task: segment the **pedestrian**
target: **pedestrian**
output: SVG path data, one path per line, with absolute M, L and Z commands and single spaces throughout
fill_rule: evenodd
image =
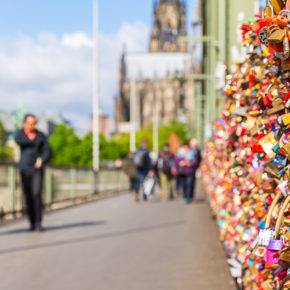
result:
M 190 149 L 193 150 L 195 162 L 195 165 L 193 175 L 193 183 L 192 192 L 190 198 L 193 199 L 195 195 L 195 190 L 196 178 L 196 174 L 197 170 L 199 167 L 202 160 L 201 152 L 198 146 L 198 143 L 196 139 L 194 138 L 193 137 L 190 141 Z
M 136 198 L 135 183 L 136 185 L 137 172 L 132 159 L 133 157 L 133 153 L 131 152 L 129 152 L 127 157 L 123 162 L 123 169 L 125 173 L 128 177 L 130 184 L 130 189 L 131 195 L 135 198 Z
M 179 176 L 180 176 L 180 180 L 183 192 L 183 199 L 184 203 L 188 203 L 191 202 L 191 198 L 193 185 L 193 175 L 195 168 L 195 163 L 194 154 L 193 150 L 190 149 L 189 144 L 188 142 L 185 142 L 179 150 L 175 160 Z
M 160 177 L 161 189 L 162 200 L 164 201 L 175 198 L 174 197 L 174 184 L 173 169 L 175 166 L 175 157 L 173 153 L 170 150 L 169 144 L 164 145 L 164 149 L 160 152 L 158 160 L 158 169 Z
M 139 196 L 141 185 L 146 177 L 148 176 L 152 177 L 154 175 L 152 166 L 152 162 L 150 156 L 148 148 L 148 144 L 147 140 L 143 139 L 141 142 L 140 146 L 135 152 L 133 155 L 133 164 L 134 164 L 137 171 L 137 177 L 135 185 L 136 197 L 136 201 L 139 201 Z M 146 196 L 143 191 L 143 200 L 147 200 L 147 196 Z
M 28 216 L 30 224 L 30 231 L 42 231 L 42 202 L 41 197 L 44 166 L 51 156 L 51 150 L 46 136 L 41 132 L 37 130 L 37 120 L 35 116 L 31 114 L 27 114 L 24 119 L 23 128 L 15 133 L 15 141 L 20 146 L 21 154 L 19 165 L 23 192 L 25 197 Z

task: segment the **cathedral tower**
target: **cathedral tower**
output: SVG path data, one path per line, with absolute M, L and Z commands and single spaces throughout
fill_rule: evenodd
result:
M 160 0 L 155 2 L 154 7 L 154 25 L 153 30 L 151 35 L 150 46 L 150 52 L 187 52 L 187 42 L 179 42 L 178 39 L 181 36 L 186 36 L 186 20 L 185 5 L 184 1 L 180 0 Z

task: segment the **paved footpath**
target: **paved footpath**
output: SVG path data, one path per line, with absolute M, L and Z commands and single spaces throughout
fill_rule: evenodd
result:
M 43 233 L 29 233 L 23 230 L 27 227 L 26 220 L 17 221 L 0 227 L 0 290 L 7 290 L 189 290 L 221 290 L 236 289 L 230 276 L 222 245 L 218 240 L 218 234 L 215 222 L 211 217 L 210 212 L 200 190 L 195 203 L 188 205 L 183 205 L 179 199 L 168 203 L 161 203 L 156 197 L 146 203 L 142 202 L 136 204 L 127 194 L 51 213 L 45 216 L 45 226 L 47 230 Z

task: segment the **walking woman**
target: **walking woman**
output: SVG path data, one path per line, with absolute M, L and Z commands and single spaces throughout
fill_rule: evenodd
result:
M 179 150 L 177 155 L 176 158 L 176 164 L 183 192 L 183 200 L 185 204 L 190 203 L 192 198 L 193 182 L 193 175 L 195 172 L 195 165 L 196 167 L 195 160 L 194 151 L 190 148 L 188 142 L 185 142 Z

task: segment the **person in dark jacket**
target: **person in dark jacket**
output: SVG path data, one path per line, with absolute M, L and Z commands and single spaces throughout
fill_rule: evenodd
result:
M 43 176 L 43 168 L 45 164 L 49 159 L 51 155 L 51 150 L 46 136 L 41 132 L 37 130 L 37 120 L 35 116 L 31 114 L 27 114 L 24 119 L 23 128 L 15 133 L 15 141 L 20 146 L 21 154 L 19 165 L 22 183 L 23 192 L 25 196 L 28 216 L 30 224 L 30 230 L 42 231 L 43 229 L 41 224 L 42 220 L 42 205 L 41 196 Z
M 135 184 L 136 197 L 136 201 L 140 200 L 139 199 L 139 193 L 141 185 L 147 175 L 149 176 L 153 176 L 154 175 L 151 158 L 150 157 L 148 147 L 148 143 L 145 139 L 141 141 L 141 143 L 140 148 L 136 150 L 134 154 L 133 155 L 132 161 L 136 168 L 137 172 L 137 178 Z M 147 196 L 143 193 L 143 199 L 147 201 Z
M 202 160 L 202 157 L 200 149 L 199 149 L 197 140 L 194 138 L 193 137 L 190 141 L 190 146 L 191 150 L 193 150 L 195 161 L 195 165 L 194 169 L 195 169 L 193 173 L 193 181 L 192 192 L 190 196 L 191 199 L 193 199 L 195 195 L 195 191 L 196 177 L 196 172 L 198 169 Z

